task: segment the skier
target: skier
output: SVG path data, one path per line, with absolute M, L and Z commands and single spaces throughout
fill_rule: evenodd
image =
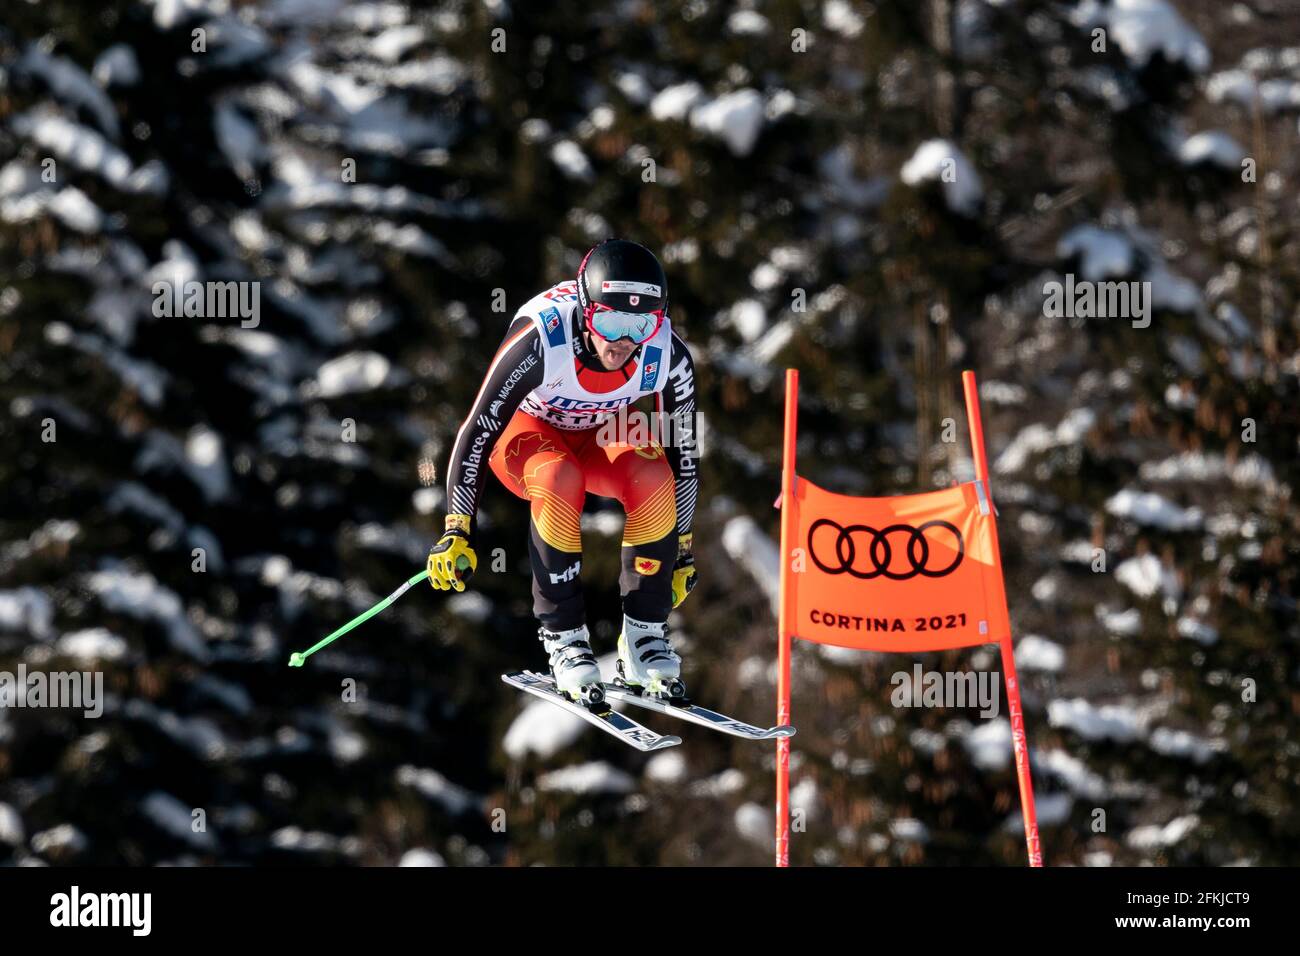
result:
M 445 533 L 429 552 L 428 571 L 434 588 L 464 590 L 457 568 L 477 567 L 472 544 L 476 511 L 486 479 L 485 461 L 505 486 L 530 504 L 529 550 L 539 634 L 557 687 L 572 699 L 593 703 L 601 699 L 601 679 L 586 623 L 581 579 L 582 549 L 580 519 L 587 492 L 619 501 L 625 511 L 620 582 L 624 616 L 618 643 L 618 672 L 625 683 L 659 697 L 684 697 L 680 658 L 669 642 L 665 621 L 696 584 L 691 527 L 697 492 L 694 369 L 688 348 L 670 326 L 666 273 L 647 248 L 623 239 L 606 239 L 586 253 L 575 280 L 563 280 L 519 308 L 456 437 L 448 464 Z M 654 394 L 657 422 L 670 422 L 673 441 L 646 440 L 634 434 L 608 438 L 610 418 L 627 421 L 630 403 Z

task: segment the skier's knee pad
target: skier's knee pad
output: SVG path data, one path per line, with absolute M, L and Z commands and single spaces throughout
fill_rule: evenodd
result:
M 528 469 L 525 474 L 525 483 L 530 492 L 534 489 L 543 489 L 568 503 L 580 512 L 582 507 L 586 492 L 586 477 L 580 463 L 571 455 L 565 454 L 540 463 L 536 466 Z

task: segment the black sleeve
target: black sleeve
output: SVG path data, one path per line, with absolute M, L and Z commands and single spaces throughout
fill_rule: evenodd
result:
M 665 449 L 674 475 L 677 518 L 677 532 L 679 536 L 691 533 L 693 518 L 698 492 L 698 465 L 700 454 L 696 424 L 697 417 L 693 360 L 685 343 L 674 331 L 671 340 L 669 359 L 669 380 L 664 389 L 656 397 L 656 412 L 668 413 L 673 441 L 666 443 Z
M 485 376 L 474 402 L 458 432 L 452 447 L 447 473 L 447 507 L 449 512 L 474 517 L 488 470 L 488 459 L 503 429 L 529 392 L 543 383 L 544 369 L 542 346 L 539 334 L 529 317 L 519 317 L 512 323 Z

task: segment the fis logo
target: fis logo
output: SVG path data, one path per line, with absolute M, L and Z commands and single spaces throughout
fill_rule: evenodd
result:
M 492 402 L 489 408 L 489 414 L 494 418 L 499 417 L 501 407 L 503 403 L 502 400 Z
M 564 344 L 564 334 L 561 317 L 557 309 L 552 307 L 541 312 L 541 319 L 545 329 L 547 339 L 549 346 L 558 346 Z
M 562 571 L 557 573 L 551 573 L 549 576 L 552 584 L 557 584 L 563 582 L 569 582 L 575 579 L 580 572 L 581 562 L 579 561 Z
M 661 560 L 639 557 L 634 560 L 634 568 L 640 574 L 646 576 L 651 576 L 658 572 L 661 566 Z

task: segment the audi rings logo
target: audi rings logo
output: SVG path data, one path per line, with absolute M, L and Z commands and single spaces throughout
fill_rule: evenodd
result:
M 871 579 L 882 576 L 891 580 L 901 581 L 920 576 L 938 578 L 952 573 L 964 559 L 964 540 L 958 528 L 949 522 L 937 519 L 928 521 L 916 527 L 904 524 L 894 524 L 878 530 L 865 525 L 842 526 L 830 519 L 822 518 L 813 523 L 808 534 L 809 553 L 816 566 L 827 574 L 847 573 L 859 579 Z M 930 567 L 931 543 L 925 534 L 931 527 L 953 536 L 955 556 L 947 567 Z M 825 525 L 837 532 L 833 547 L 833 561 L 826 561 L 827 534 L 817 538 L 817 531 Z M 911 567 L 904 570 L 893 569 L 895 547 L 904 545 L 906 558 Z M 819 555 L 817 540 L 821 543 L 823 553 Z

